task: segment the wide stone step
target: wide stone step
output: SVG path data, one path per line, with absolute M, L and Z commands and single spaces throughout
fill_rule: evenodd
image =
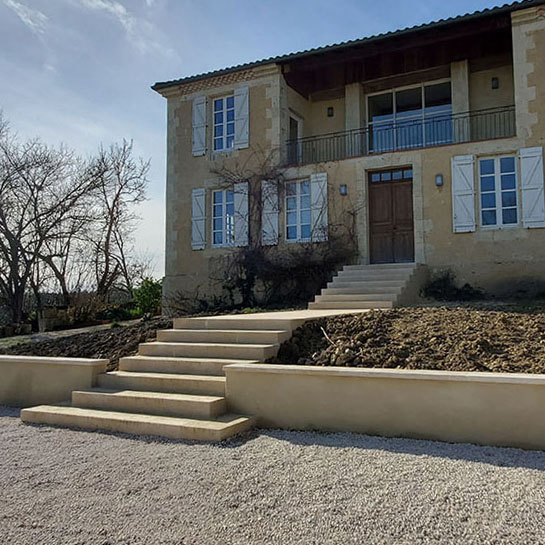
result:
M 57 426 L 95 430 L 100 430 L 138 435 L 150 435 L 179 440 L 212 441 L 220 441 L 232 436 L 247 431 L 256 423 L 254 418 L 238 415 L 228 414 L 212 420 L 200 420 L 196 419 L 98 410 L 64 406 L 39 406 L 21 411 L 21 418 L 24 422 Z
M 156 341 L 149 343 L 143 343 L 139 345 L 139 354 L 146 356 L 188 357 L 195 358 L 203 357 L 210 358 L 255 359 L 261 361 L 277 354 L 279 344 L 255 344 L 213 343 L 166 342 Z
M 387 272 L 383 271 L 369 271 L 340 271 L 337 276 L 333 277 L 333 281 L 338 280 L 345 280 L 352 281 L 356 280 L 363 281 L 386 280 L 394 280 L 405 281 L 409 280 L 414 270 L 395 270 Z
M 149 372 L 160 373 L 187 374 L 221 376 L 224 374 L 223 369 L 226 365 L 241 363 L 258 363 L 258 360 L 207 358 L 193 358 L 159 357 L 137 355 L 128 357 L 121 358 L 119 362 L 119 370 L 124 371 Z
M 286 330 L 255 330 L 189 329 L 171 329 L 169 330 L 158 330 L 157 335 L 157 340 L 167 342 L 186 342 L 227 343 L 250 343 L 279 344 L 286 340 L 291 336 L 291 332 Z
M 409 269 L 413 270 L 417 267 L 415 263 L 388 263 L 384 264 L 378 264 L 348 265 L 342 268 L 345 270 L 372 270 L 376 271 L 381 270 L 388 271 L 392 270 Z
M 221 396 L 225 396 L 225 377 L 204 375 L 190 375 L 159 373 L 150 373 L 134 372 L 117 371 L 99 375 L 97 382 L 100 388 L 115 390 L 132 390 L 192 394 Z
M 176 329 L 235 330 L 285 330 L 290 331 L 293 326 L 293 320 L 284 318 L 275 318 L 272 312 L 265 318 L 261 315 L 257 319 L 252 315 L 242 315 L 214 316 L 189 318 L 183 317 L 174 319 L 174 328 Z
M 386 301 L 395 302 L 397 298 L 397 294 L 386 293 L 382 294 L 328 294 L 320 295 L 315 298 L 315 302 L 348 302 L 352 301 L 357 302 L 364 302 L 368 301 L 375 302 Z
M 407 283 L 403 280 L 384 280 L 362 281 L 357 281 L 343 280 L 337 279 L 327 284 L 327 288 L 367 288 L 365 287 L 374 288 L 378 287 L 397 288 L 401 288 Z
M 96 389 L 83 391 L 73 391 L 72 396 L 72 405 L 76 407 L 112 411 L 169 416 L 210 419 L 226 413 L 226 402 L 224 397 L 173 393 L 123 390 Z
M 396 295 L 401 293 L 403 286 L 392 287 L 390 286 L 379 286 L 359 285 L 358 287 L 344 288 L 335 287 L 322 289 L 321 295 L 345 295 L 358 294 L 362 295 L 385 294 Z
M 338 310 L 347 309 L 388 309 L 393 308 L 393 303 L 390 301 L 346 301 L 344 302 L 313 302 L 309 304 L 309 309 L 313 310 L 324 309 L 340 309 Z

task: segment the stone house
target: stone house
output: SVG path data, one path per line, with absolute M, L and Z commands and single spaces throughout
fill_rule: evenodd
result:
M 152 88 L 168 100 L 165 293 L 181 290 L 207 290 L 207 282 L 218 263 L 236 247 L 247 246 L 249 229 L 256 219 L 262 244 L 283 249 L 292 244 L 319 244 L 329 237 L 331 226 L 343 223 L 352 211 L 359 263 L 414 263 L 425 265 L 430 271 L 451 270 L 459 280 L 497 294 L 534 293 L 545 290 L 545 211 L 543 151 L 545 136 L 545 0 L 528 0 L 403 30 L 272 58 L 173 81 L 156 83 Z M 272 179 L 262 179 L 260 218 L 252 218 L 247 182 L 242 178 L 231 183 L 220 172 L 241 171 L 259 173 L 265 156 L 284 181 L 281 187 Z

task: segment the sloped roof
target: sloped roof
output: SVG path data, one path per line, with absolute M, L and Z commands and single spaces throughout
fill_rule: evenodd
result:
M 264 59 L 207 72 L 174 80 L 162 82 L 156 82 L 151 88 L 158 92 L 164 89 L 178 85 L 205 79 L 269 64 L 284 63 L 289 61 L 323 53 L 340 50 L 360 45 L 377 42 L 387 39 L 411 34 L 424 30 L 434 29 L 455 23 L 461 23 L 476 19 L 503 14 L 545 4 L 545 0 L 520 0 L 508 4 L 464 14 L 402 29 L 324 46 Z

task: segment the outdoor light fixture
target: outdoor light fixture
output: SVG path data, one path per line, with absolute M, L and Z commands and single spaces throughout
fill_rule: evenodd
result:
M 341 184 L 340 187 L 340 195 L 345 196 L 346 196 L 348 192 L 346 184 Z
M 443 175 L 441 174 L 436 174 L 435 179 L 435 185 L 438 187 L 442 187 L 444 183 Z
M 327 116 L 329 117 L 333 117 L 334 115 L 334 108 L 332 107 L 328 107 L 327 110 Z
M 499 78 L 497 77 L 493 77 L 492 80 L 492 89 L 499 89 Z

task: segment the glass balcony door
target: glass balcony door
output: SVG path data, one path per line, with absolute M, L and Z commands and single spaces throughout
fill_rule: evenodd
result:
M 368 148 L 371 153 L 375 153 L 416 148 L 451 143 L 453 139 L 452 130 L 452 102 L 450 81 L 434 84 L 422 85 L 405 89 L 400 89 L 368 97 L 369 140 Z

